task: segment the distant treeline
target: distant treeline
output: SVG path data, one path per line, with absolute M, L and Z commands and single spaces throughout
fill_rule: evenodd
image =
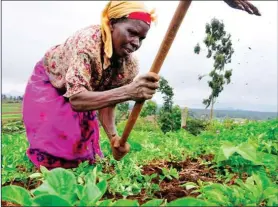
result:
M 278 117 L 277 114 L 278 116 L 277 112 L 260 112 L 256 111 L 238 110 L 214 110 L 214 117 L 219 118 L 237 118 L 253 120 L 263 120 L 274 119 Z M 189 109 L 189 114 L 194 117 L 197 118 L 205 118 L 209 117 L 209 110 L 201 109 Z
M 2 94 L 1 98 L 2 96 L 2 102 L 7 103 L 18 103 L 22 102 L 23 98 L 23 96 L 8 96 L 4 94 Z
M 276 112 L 261 112 L 257 111 L 239 110 L 221 110 L 215 109 L 214 112 L 214 118 L 223 119 L 227 118 L 238 119 L 258 120 L 268 120 L 278 118 L 278 113 Z M 193 118 L 202 119 L 209 119 L 210 110 L 208 109 L 195 109 L 189 108 L 188 111 L 188 115 Z M 132 110 L 134 104 L 130 102 L 129 109 Z M 162 105 L 158 105 L 158 109 L 160 109 Z
M 260 112 L 256 111 L 238 110 L 216 110 L 218 109 L 214 110 L 214 117 L 219 119 L 230 118 L 248 119 L 251 120 L 266 120 L 278 118 L 278 113 L 276 112 Z M 209 118 L 210 111 L 207 109 L 191 109 L 189 108 L 188 112 L 190 117 L 201 119 L 205 119 Z M 4 94 L 2 94 L 2 102 L 5 103 L 18 103 L 22 102 L 23 98 L 23 96 L 8 96 Z M 130 111 L 133 107 L 132 103 L 129 106 Z M 157 107 L 160 108 L 160 106 Z

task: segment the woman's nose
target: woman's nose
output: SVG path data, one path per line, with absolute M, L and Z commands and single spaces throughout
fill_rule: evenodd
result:
M 136 50 L 140 47 L 140 43 L 139 38 L 134 38 L 131 43 L 132 45 L 135 49 Z

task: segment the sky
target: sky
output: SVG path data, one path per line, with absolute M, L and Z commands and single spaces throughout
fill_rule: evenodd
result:
M 198 80 L 198 75 L 209 73 L 213 65 L 212 60 L 206 58 L 206 51 L 202 41 L 205 36 L 205 24 L 215 17 L 224 22 L 226 31 L 232 35 L 233 46 L 235 51 L 231 63 L 227 65 L 227 69 L 233 69 L 233 74 L 231 78 L 231 84 L 225 86 L 215 105 L 215 109 L 235 109 L 259 111 L 277 111 L 277 15 L 278 1 L 252 1 L 254 5 L 258 7 L 262 16 L 249 15 L 248 13 L 230 8 L 224 1 L 193 1 L 182 23 L 170 50 L 159 73 L 163 77 L 167 79 L 174 92 L 174 103 L 182 107 L 197 108 L 205 108 L 201 101 L 209 96 L 210 90 L 207 84 L 207 79 Z M 99 24 L 101 11 L 108 1 L 28 1 L 24 2 L 4 1 L 2 5 L 2 93 L 19 92 L 24 93 L 27 82 L 36 64 L 50 47 L 62 43 L 77 30 L 93 24 Z M 170 22 L 179 2 L 175 1 L 145 1 L 146 5 L 150 8 L 156 8 L 158 19 L 157 25 L 153 25 L 141 47 L 136 53 L 140 61 L 140 75 L 149 71 L 161 44 Z M 193 49 L 198 42 L 203 49 L 199 55 L 195 54 Z M 157 103 L 162 104 L 163 100 L 160 93 L 156 93 L 153 98 Z

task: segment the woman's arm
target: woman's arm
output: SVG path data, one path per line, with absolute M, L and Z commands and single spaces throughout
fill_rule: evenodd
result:
M 112 106 L 100 109 L 98 115 L 98 117 L 110 141 L 111 141 L 112 137 L 116 135 L 118 135 L 117 132 L 115 124 L 115 111 L 116 105 L 114 105 Z
M 85 111 L 96 110 L 112 106 L 118 103 L 123 102 L 130 100 L 131 96 L 128 94 L 127 86 L 122 87 L 106 91 L 99 92 L 95 91 L 83 91 L 70 97 L 70 102 L 74 111 Z
M 115 160 L 121 160 L 130 150 L 130 145 L 127 143 L 123 144 L 125 145 L 120 145 L 120 137 L 118 136 L 115 124 L 115 105 L 108 107 L 99 110 L 99 119 L 108 137 L 109 138 L 112 151 L 112 154 Z
M 150 72 L 146 74 L 141 76 L 140 76 L 131 83 L 127 85 L 117 88 L 110 90 L 98 92 L 96 91 L 83 91 L 72 96 L 69 99 L 70 102 L 74 111 L 85 111 L 96 110 L 104 108 L 115 105 L 115 104 L 131 100 L 137 101 L 141 101 L 146 100 L 152 98 L 156 90 L 159 86 L 159 76 L 154 73 Z

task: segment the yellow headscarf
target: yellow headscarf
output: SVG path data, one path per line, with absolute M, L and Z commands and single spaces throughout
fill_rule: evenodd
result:
M 155 14 L 154 16 L 155 11 L 154 9 L 150 11 L 149 12 L 144 3 L 143 3 L 139 1 L 110 1 L 103 10 L 101 20 L 101 25 L 102 39 L 104 43 L 104 50 L 105 54 L 104 61 L 105 68 L 110 65 L 110 61 L 109 58 L 111 58 L 113 53 L 113 49 L 111 31 L 109 25 L 109 23 L 110 19 L 115 18 L 121 18 L 128 15 L 133 12 L 145 12 L 150 14 L 152 22 L 157 20 Z

